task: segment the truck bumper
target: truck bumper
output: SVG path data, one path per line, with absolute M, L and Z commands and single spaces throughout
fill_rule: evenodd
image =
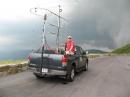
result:
M 29 67 L 28 66 L 28 70 L 37 74 L 45 76 L 43 75 L 53 75 L 51 76 L 57 75 L 61 75 L 62 76 L 66 75 L 67 72 L 64 70 L 59 70 L 47 69 L 47 72 L 42 72 L 44 71 L 40 72 L 39 68 Z

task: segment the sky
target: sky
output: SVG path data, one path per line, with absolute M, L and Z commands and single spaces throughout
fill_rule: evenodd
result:
M 58 4 L 61 4 L 61 6 L 63 10 L 61 15 L 65 18 L 66 18 L 67 22 L 66 21 L 62 21 L 61 37 L 61 43 L 63 43 L 68 35 L 71 35 L 74 39 L 76 43 L 77 44 L 81 46 L 85 49 L 98 49 L 105 50 L 109 51 L 122 46 L 130 43 L 130 18 L 129 20 L 130 14 L 130 1 L 128 0 L 1 0 L 0 3 L 0 52 L 6 51 L 25 50 L 31 50 L 37 48 L 42 45 L 41 44 L 42 40 L 43 18 L 41 16 L 37 16 L 31 13 L 30 9 L 35 7 L 40 8 L 46 8 L 52 11 L 57 12 L 58 8 Z M 47 39 L 51 46 L 54 47 L 55 45 L 55 35 L 50 34 L 49 32 L 56 32 L 55 28 L 50 26 L 49 24 L 51 23 L 53 24 L 57 24 L 57 18 L 51 14 L 45 11 L 38 10 L 36 14 L 41 15 L 47 14 L 47 21 L 46 25 Z

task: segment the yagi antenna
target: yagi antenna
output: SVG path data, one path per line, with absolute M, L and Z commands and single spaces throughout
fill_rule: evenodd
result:
M 54 11 L 49 10 L 45 8 L 38 8 L 38 7 L 30 9 L 30 12 L 38 16 L 40 16 L 44 17 L 44 24 L 47 19 L 47 14 L 44 14 L 44 16 L 37 13 L 39 9 L 40 10 L 43 10 L 48 12 L 56 16 L 57 18 L 58 16 L 58 26 L 56 25 L 51 24 L 49 25 L 53 26 L 57 28 L 57 34 L 56 43 L 58 47 L 59 50 L 59 45 L 60 37 L 59 39 L 60 34 L 61 24 L 61 19 L 67 22 L 68 22 L 66 19 L 61 16 L 61 14 L 62 10 L 60 5 L 58 6 L 59 10 L 58 8 L 58 14 L 53 12 Z M 34 11 L 35 12 L 32 11 L 33 9 Z

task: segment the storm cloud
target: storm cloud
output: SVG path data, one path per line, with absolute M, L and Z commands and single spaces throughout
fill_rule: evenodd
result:
M 86 48 L 89 44 L 89 46 L 103 48 L 113 49 L 124 45 L 130 43 L 130 18 L 130 1 L 128 0 L 78 0 L 75 1 L 77 2 L 73 3 L 73 9 L 69 17 L 70 24 L 67 26 L 71 28 L 71 32 L 72 34 L 75 38 L 78 43 L 84 45 L 82 46 L 86 45 Z
M 62 43 L 64 42 L 67 36 L 68 35 L 72 35 L 76 43 L 86 49 L 91 48 L 96 48 L 100 49 L 109 50 L 117 48 L 126 44 L 130 43 L 130 14 L 130 1 L 128 0 L 67 0 L 62 0 L 64 4 L 64 1 L 66 2 L 66 6 L 62 5 L 63 12 L 62 11 L 62 16 L 67 19 L 67 23 L 62 21 L 61 38 L 60 38 Z M 2 47 L 4 50 L 5 48 L 16 49 L 32 49 L 37 48 L 41 45 L 42 39 L 42 35 L 41 37 L 42 32 L 43 22 L 40 17 L 34 17 L 36 18 L 31 18 L 27 20 L 15 21 L 1 21 L 0 24 L 0 33 L 1 37 L 4 36 L 8 36 L 15 40 L 15 42 L 11 44 L 1 46 L 0 51 Z M 53 16 L 49 16 L 48 19 L 46 29 L 47 32 L 56 32 L 57 30 L 52 27 L 48 26 L 50 22 L 51 23 L 54 24 L 58 23 L 54 20 Z M 48 34 L 47 37 L 48 42 L 49 42 L 52 47 L 55 45 L 55 36 Z M 28 12 L 29 14 L 29 8 L 28 10 L 27 8 Z M 65 12 L 67 13 L 65 15 L 64 12 Z M 67 9 L 63 9 L 67 7 Z M 53 12 L 53 9 L 49 9 L 52 10 Z

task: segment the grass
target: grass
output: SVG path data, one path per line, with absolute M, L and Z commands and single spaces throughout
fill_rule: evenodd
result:
M 0 61 L 0 65 L 13 64 L 17 64 L 27 61 L 24 59 L 21 59 L 17 60 L 2 60 Z
M 130 52 L 130 44 L 126 45 L 123 47 L 117 49 L 112 52 L 112 53 L 121 54 L 129 54 Z

